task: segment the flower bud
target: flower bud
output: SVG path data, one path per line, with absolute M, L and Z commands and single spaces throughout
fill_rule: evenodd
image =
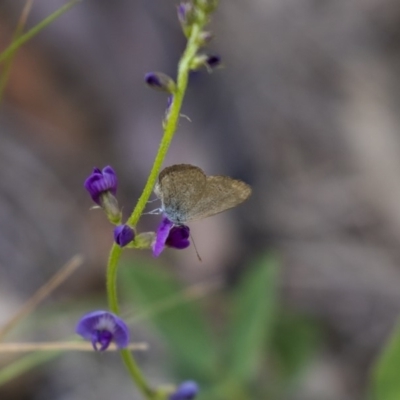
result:
M 204 46 L 206 45 L 213 39 L 214 35 L 212 32 L 208 31 L 204 31 L 200 33 L 199 38 L 199 44 L 200 46 Z
M 124 247 L 134 240 L 135 234 L 133 229 L 127 225 L 120 225 L 114 228 L 114 239 L 117 244 L 121 247 Z
M 209 72 L 214 69 L 220 66 L 221 66 L 221 60 L 220 56 L 216 55 L 198 54 L 193 60 L 191 65 L 191 69 L 193 70 L 197 70 L 203 67 L 207 68 Z
M 183 2 L 178 5 L 177 10 L 178 19 L 179 19 L 182 29 L 186 37 L 190 36 L 192 26 L 195 20 L 195 12 L 194 8 L 192 4 L 187 2 Z
M 194 381 L 185 381 L 180 384 L 174 393 L 170 395 L 169 400 L 192 400 L 197 396 L 199 389 L 198 384 Z
M 150 72 L 145 75 L 145 81 L 148 86 L 156 90 L 163 91 L 172 94 L 176 91 L 176 86 L 174 80 L 167 75 L 161 72 Z
M 104 209 L 110 221 L 116 224 L 120 222 L 121 218 L 121 213 L 119 209 L 117 200 L 115 197 L 117 190 L 117 177 L 112 167 L 108 166 L 100 170 L 99 168 L 95 168 L 90 176 L 86 180 L 84 184 L 85 187 L 94 202 Z

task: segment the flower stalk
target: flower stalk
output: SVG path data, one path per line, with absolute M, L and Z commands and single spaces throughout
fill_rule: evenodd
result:
M 135 228 L 144 210 L 149 199 L 172 140 L 177 129 L 181 113 L 181 109 L 187 86 L 192 63 L 198 52 L 203 42 L 202 38 L 204 26 L 209 22 L 207 13 L 201 13 L 201 16 L 193 23 L 185 50 L 178 65 L 178 72 L 176 86 L 172 94 L 173 100 L 165 119 L 163 123 L 164 133 L 162 138 L 150 173 L 142 193 L 131 215 L 125 223 L 133 228 Z M 132 379 L 144 397 L 148 400 L 166 400 L 168 395 L 160 390 L 154 390 L 147 381 L 137 364 L 131 352 L 127 349 L 122 349 L 120 352 L 125 365 Z M 118 265 L 123 249 L 115 243 L 114 243 L 111 249 L 108 262 L 106 282 L 109 308 L 112 313 L 119 314 L 119 305 L 117 291 L 117 273 Z

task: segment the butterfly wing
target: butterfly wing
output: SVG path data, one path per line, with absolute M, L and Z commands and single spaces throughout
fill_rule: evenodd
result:
M 250 186 L 242 181 L 225 176 L 210 176 L 206 178 L 206 185 L 203 191 L 201 199 L 190 209 L 187 219 L 187 221 L 191 221 L 205 218 L 222 212 L 238 205 L 248 199 L 251 194 L 252 190 Z
M 186 216 L 194 205 L 202 198 L 204 189 L 206 188 L 207 178 L 203 171 L 199 168 L 188 164 L 179 164 L 165 168 L 160 174 L 156 185 L 154 191 L 157 197 L 161 200 L 163 211 L 171 221 L 178 224 L 187 221 Z

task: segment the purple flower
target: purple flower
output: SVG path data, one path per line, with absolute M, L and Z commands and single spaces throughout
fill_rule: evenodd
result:
M 152 88 L 157 90 L 162 91 L 173 94 L 175 90 L 175 83 L 173 79 L 167 75 L 161 72 L 150 72 L 145 75 L 145 81 L 148 86 Z
M 189 238 L 190 234 L 190 230 L 188 226 L 184 225 L 174 225 L 168 218 L 164 217 L 161 223 L 158 228 L 156 235 L 156 239 L 153 245 L 153 256 L 158 257 L 166 246 L 171 247 L 178 249 L 182 249 L 187 248 L 190 244 Z
M 195 398 L 199 390 L 197 383 L 193 381 L 185 381 L 179 385 L 176 391 L 171 395 L 170 394 L 169 400 L 191 400 Z
M 97 351 L 103 351 L 107 349 L 112 341 L 119 347 L 117 348 L 123 348 L 128 346 L 129 340 L 129 329 L 125 322 L 117 316 L 107 311 L 94 311 L 83 316 L 79 321 L 76 327 L 76 333 L 80 335 L 85 339 L 91 341 L 94 349 Z
M 95 168 L 90 176 L 86 180 L 84 184 L 85 188 L 89 193 L 93 201 L 99 205 L 101 205 L 101 196 L 106 193 L 111 192 L 115 197 L 117 189 L 117 177 L 112 167 L 107 166 L 101 170 L 99 168 Z
M 169 234 L 165 243 L 168 247 L 172 247 L 178 249 L 183 249 L 187 248 L 190 244 L 190 241 L 188 240 L 190 235 L 190 231 L 189 227 L 185 225 L 180 225 L 182 226 L 173 226 L 171 230 L 170 229 Z
M 114 230 L 114 239 L 117 244 L 121 247 L 123 247 L 130 243 L 134 238 L 135 234 L 133 229 L 127 225 L 118 225 Z

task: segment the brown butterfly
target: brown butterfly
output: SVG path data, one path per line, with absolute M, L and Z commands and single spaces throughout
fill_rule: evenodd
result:
M 250 186 L 242 181 L 226 176 L 206 176 L 204 172 L 198 167 L 188 164 L 177 164 L 166 168 L 160 173 L 154 191 L 156 195 L 161 201 L 161 210 L 173 224 L 180 225 L 192 221 L 202 219 L 222 212 L 238 205 L 248 199 L 251 194 L 252 190 Z

